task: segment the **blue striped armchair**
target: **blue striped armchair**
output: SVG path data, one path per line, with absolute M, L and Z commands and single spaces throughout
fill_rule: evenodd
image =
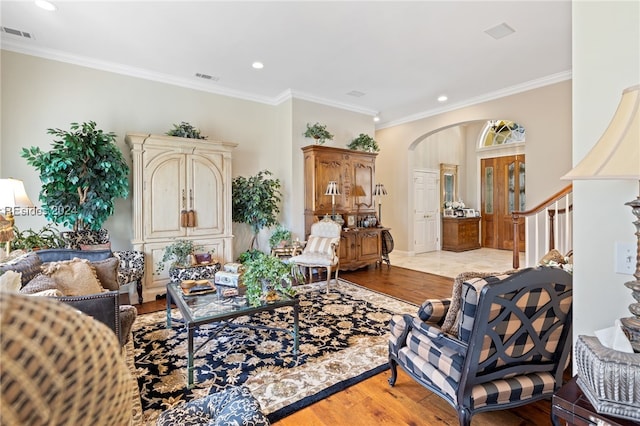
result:
M 523 270 L 515 274 L 469 279 L 462 284 L 457 324 L 446 332 L 441 329 L 451 303 L 450 299 L 424 301 L 416 316 L 396 314 L 390 322 L 389 359 L 391 370 L 390 385 L 395 386 L 398 365 L 412 378 L 441 397 L 457 410 L 461 426 L 470 426 L 472 416 L 478 412 L 510 408 L 552 396 L 562 385 L 563 372 L 568 363 L 571 350 L 572 306 L 572 275 L 560 268 L 548 267 L 537 267 Z

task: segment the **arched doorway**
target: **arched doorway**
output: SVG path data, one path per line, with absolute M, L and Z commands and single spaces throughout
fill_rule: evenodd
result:
M 467 208 L 482 211 L 482 159 L 499 158 L 517 155 L 518 161 L 523 163 L 524 155 L 524 142 L 517 137 L 505 138 L 505 130 L 500 130 L 500 123 L 514 123 L 504 120 L 483 120 L 458 123 L 429 132 L 416 139 L 409 147 L 409 168 L 408 185 L 410 221 L 409 232 L 409 251 L 418 254 L 420 238 L 417 233 L 429 229 L 416 222 L 415 213 L 418 207 L 429 207 L 417 199 L 415 172 L 425 171 L 439 171 L 441 163 L 458 166 L 457 193 Z M 520 176 L 508 173 L 509 166 L 507 166 L 507 179 L 499 182 L 494 182 L 493 189 L 504 188 L 505 193 L 509 193 L 509 176 L 511 176 L 519 182 Z M 507 205 L 517 206 L 524 205 L 524 192 L 520 198 L 520 188 L 524 189 L 524 185 L 513 189 L 519 195 Z M 483 144 L 494 125 L 497 143 L 485 147 Z M 510 133 L 524 135 L 524 130 L 520 125 L 514 126 Z M 437 216 L 442 216 L 443 205 L 436 205 Z M 513 164 L 514 171 L 520 171 L 520 164 Z M 439 220 L 437 234 L 441 236 L 441 226 Z

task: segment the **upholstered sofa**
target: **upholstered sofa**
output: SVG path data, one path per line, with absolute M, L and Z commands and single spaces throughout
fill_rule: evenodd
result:
M 120 294 L 117 273 L 119 260 L 111 255 L 111 250 L 98 250 L 92 251 L 65 249 L 49 249 L 26 253 L 0 264 L 0 272 L 12 271 L 20 274 L 20 293 L 55 297 L 60 301 L 70 305 L 103 323 L 113 330 L 123 346 L 126 342 L 137 314 L 137 309 L 127 303 L 128 295 Z M 121 305 L 122 298 L 125 303 Z

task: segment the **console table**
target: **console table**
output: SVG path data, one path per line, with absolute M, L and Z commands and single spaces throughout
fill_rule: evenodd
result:
M 597 413 L 576 382 L 576 377 L 574 377 L 558 390 L 554 395 L 552 401 L 552 420 L 554 425 L 559 425 L 559 419 L 565 420 L 570 425 L 594 425 L 627 426 L 638 425 L 638 423 L 628 420 L 607 415 Z
M 479 231 L 480 217 L 442 217 L 442 250 L 454 251 L 457 252 L 476 249 L 480 249 Z

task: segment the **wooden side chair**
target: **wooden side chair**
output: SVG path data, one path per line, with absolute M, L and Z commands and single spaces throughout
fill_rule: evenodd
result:
M 312 274 L 312 268 L 326 268 L 327 272 L 327 292 L 329 292 L 329 288 L 332 270 L 335 270 L 335 279 L 337 284 L 339 264 L 339 246 L 341 234 L 341 226 L 326 216 L 323 220 L 315 223 L 311 226 L 311 231 L 302 254 L 290 258 L 288 262 L 306 268 L 309 272 L 309 281 Z

